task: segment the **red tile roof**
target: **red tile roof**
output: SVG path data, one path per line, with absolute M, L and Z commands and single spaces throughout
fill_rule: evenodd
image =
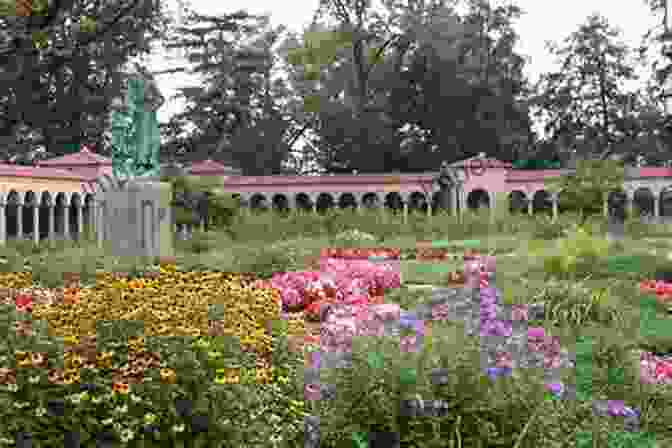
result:
M 507 172 L 506 177 L 506 181 L 512 182 L 521 181 L 535 181 L 542 180 L 548 178 L 557 177 L 562 175 L 568 172 L 569 170 L 558 169 L 554 170 L 512 170 Z
M 85 145 L 79 152 L 65 155 L 47 160 L 39 162 L 39 166 L 85 166 L 108 165 L 112 165 L 111 159 L 95 153 L 88 149 Z
M 193 162 L 189 168 L 189 174 L 214 174 L 218 173 L 225 174 L 229 174 L 232 170 L 232 168 L 210 159 L 206 159 L 206 160 L 194 163 Z
M 90 178 L 68 171 L 55 168 L 16 165 L 10 164 L 0 163 L 0 176 L 15 177 L 55 178 L 64 179 L 72 179 L 88 181 Z
M 662 167 L 639 167 L 639 177 L 672 177 L 672 168 Z

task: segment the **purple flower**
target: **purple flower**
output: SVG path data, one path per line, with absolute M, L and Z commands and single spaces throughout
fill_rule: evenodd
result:
M 493 381 L 500 376 L 510 376 L 512 372 L 512 369 L 507 367 L 491 367 L 487 369 L 487 374 L 489 378 Z

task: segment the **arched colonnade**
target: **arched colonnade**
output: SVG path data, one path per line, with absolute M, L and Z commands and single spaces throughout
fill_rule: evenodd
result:
M 30 190 L 24 191 L 11 189 L 5 192 L 0 192 L 0 243 L 4 244 L 9 239 L 30 239 L 36 243 L 45 240 L 53 241 L 63 239 L 78 240 L 88 231 L 94 229 L 94 197 L 93 193 L 34 191 Z

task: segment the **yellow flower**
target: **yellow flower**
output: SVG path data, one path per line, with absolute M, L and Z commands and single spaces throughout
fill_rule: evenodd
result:
M 175 371 L 171 369 L 164 368 L 160 370 L 160 375 L 161 381 L 171 384 L 174 384 L 176 381 L 176 375 Z
M 144 420 L 145 424 L 150 425 L 155 423 L 158 419 L 158 418 L 155 414 L 151 413 L 147 413 L 146 415 L 145 413 Z
M 74 335 L 68 335 L 70 336 L 66 336 L 62 339 L 64 340 L 64 344 L 69 345 L 75 345 L 79 344 L 80 340 L 79 337 L 78 337 Z

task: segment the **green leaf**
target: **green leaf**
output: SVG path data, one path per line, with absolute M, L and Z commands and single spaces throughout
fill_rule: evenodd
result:
M 377 352 L 370 352 L 367 357 L 367 362 L 371 369 L 376 370 L 382 370 L 384 366 L 384 360 L 383 355 Z
M 400 368 L 400 383 L 405 386 L 414 385 L 417 381 L 417 369 L 411 368 Z

